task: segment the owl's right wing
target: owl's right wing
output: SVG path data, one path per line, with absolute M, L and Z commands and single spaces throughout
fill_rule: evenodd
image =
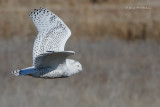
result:
M 35 68 L 41 68 L 49 66 L 51 67 L 55 66 L 54 67 L 59 65 L 60 64 L 66 63 L 65 62 L 67 57 L 74 54 L 76 52 L 72 51 L 67 51 L 57 52 L 47 51 L 46 53 L 42 54 L 35 58 L 35 65 L 34 63 Z
M 70 29 L 67 27 L 61 19 L 50 11 L 44 8 L 39 8 L 41 9 L 34 9 L 29 16 L 30 16 L 36 27 L 38 31 L 38 34 L 36 39 L 34 43 L 33 50 L 33 63 L 35 59 L 35 58 L 39 56 L 41 54 L 45 53 L 47 51 L 53 51 L 55 52 L 64 51 L 65 44 L 69 37 L 70 37 L 71 33 Z

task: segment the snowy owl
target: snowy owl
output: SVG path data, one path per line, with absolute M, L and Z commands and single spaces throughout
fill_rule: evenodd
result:
M 39 78 L 58 78 L 71 76 L 71 75 L 79 72 L 82 71 L 82 67 L 80 63 L 77 61 L 71 59 L 67 59 L 67 57 L 74 54 L 76 52 L 72 51 L 64 51 L 64 47 L 67 40 L 70 37 L 71 33 L 70 29 L 67 27 L 61 19 L 50 11 L 44 8 L 39 8 L 41 9 L 34 9 L 29 15 L 34 23 L 38 31 L 38 34 L 34 43 L 33 50 L 33 65 L 34 66 L 23 69 L 18 70 L 14 70 L 12 73 L 17 76 L 22 76 L 24 75 L 31 76 Z

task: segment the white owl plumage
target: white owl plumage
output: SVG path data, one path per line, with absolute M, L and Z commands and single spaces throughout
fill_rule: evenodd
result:
M 65 59 L 69 56 L 74 54 L 76 52 L 70 51 L 64 51 L 64 49 L 66 42 L 70 36 L 71 35 L 71 31 L 70 30 L 59 17 L 54 14 L 50 11 L 44 8 L 39 8 L 41 9 L 34 9 L 29 16 L 30 16 L 36 27 L 38 31 L 38 34 L 34 43 L 33 50 L 33 67 L 31 67 L 19 70 L 14 70 L 12 73 L 18 76 L 23 75 L 29 75 L 34 77 L 49 78 L 63 77 L 67 77 L 73 74 L 80 72 L 82 69 L 82 67 L 80 63 L 71 59 Z

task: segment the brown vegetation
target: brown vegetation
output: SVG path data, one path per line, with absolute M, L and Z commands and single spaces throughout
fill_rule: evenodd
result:
M 139 39 L 147 39 L 160 40 L 160 23 L 159 16 L 160 18 L 159 9 L 156 3 L 156 6 L 153 1 L 149 3 L 144 3 L 144 5 L 140 5 L 141 7 L 146 6 L 150 9 L 129 9 L 125 7 L 129 6 L 133 8 L 137 6 L 130 1 L 122 2 L 121 3 L 113 1 L 107 0 L 98 0 L 94 1 L 90 0 L 75 1 L 73 0 L 69 1 L 51 0 L 42 1 L 36 0 L 32 1 L 24 0 L 9 1 L 7 2 L 0 0 L 1 4 L 0 15 L 1 13 L 0 22 L 0 27 L 1 31 L 0 33 L 0 37 L 6 38 L 16 36 L 27 36 L 31 37 L 36 35 L 37 32 L 32 22 L 28 16 L 31 10 L 35 8 L 39 8 L 40 6 L 45 7 L 49 9 L 55 13 L 64 20 L 71 30 L 73 35 L 77 35 L 74 37 L 88 37 L 93 39 L 101 37 L 116 37 L 124 39 L 134 40 Z M 98 3 L 92 3 L 96 1 Z
M 0 106 L 5 107 L 10 107 L 8 106 L 17 107 L 31 107 L 45 107 L 58 106 L 73 107 L 107 107 L 105 106 L 114 107 L 159 107 L 160 103 L 160 89 L 159 91 L 160 85 L 159 83 L 160 79 L 160 72 L 159 74 L 160 66 L 160 61 L 159 56 L 160 52 L 159 43 L 154 43 L 147 41 L 143 41 L 127 42 L 119 40 L 104 40 L 92 42 L 82 38 L 78 40 L 76 39 L 70 39 L 67 45 L 66 50 L 73 50 L 76 52 L 74 59 L 80 61 L 83 66 L 83 71 L 80 73 L 67 78 L 56 79 L 48 80 L 29 77 L 16 77 L 10 73 L 15 69 L 29 67 L 32 63 L 32 49 L 33 41 L 25 37 L 16 37 L 10 40 L 6 41 L 0 40 L 0 59 L 1 59 L 0 66 L 0 85 L 1 83 L 0 92 Z

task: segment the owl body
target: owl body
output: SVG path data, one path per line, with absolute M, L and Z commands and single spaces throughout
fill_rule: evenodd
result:
M 41 9 L 34 9 L 29 16 L 30 16 L 36 27 L 38 31 L 38 34 L 34 43 L 33 50 L 33 66 L 28 68 L 17 70 L 13 70 L 15 71 L 11 72 L 17 76 L 25 75 L 42 78 L 54 78 L 67 77 L 79 72 L 82 71 L 82 67 L 80 63 L 77 61 L 71 59 L 67 59 L 69 56 L 74 54 L 76 52 L 70 51 L 64 51 L 64 49 L 66 42 L 70 36 L 71 35 L 71 31 L 70 30 L 58 16 L 54 14 L 50 11 L 44 8 L 39 8 Z

